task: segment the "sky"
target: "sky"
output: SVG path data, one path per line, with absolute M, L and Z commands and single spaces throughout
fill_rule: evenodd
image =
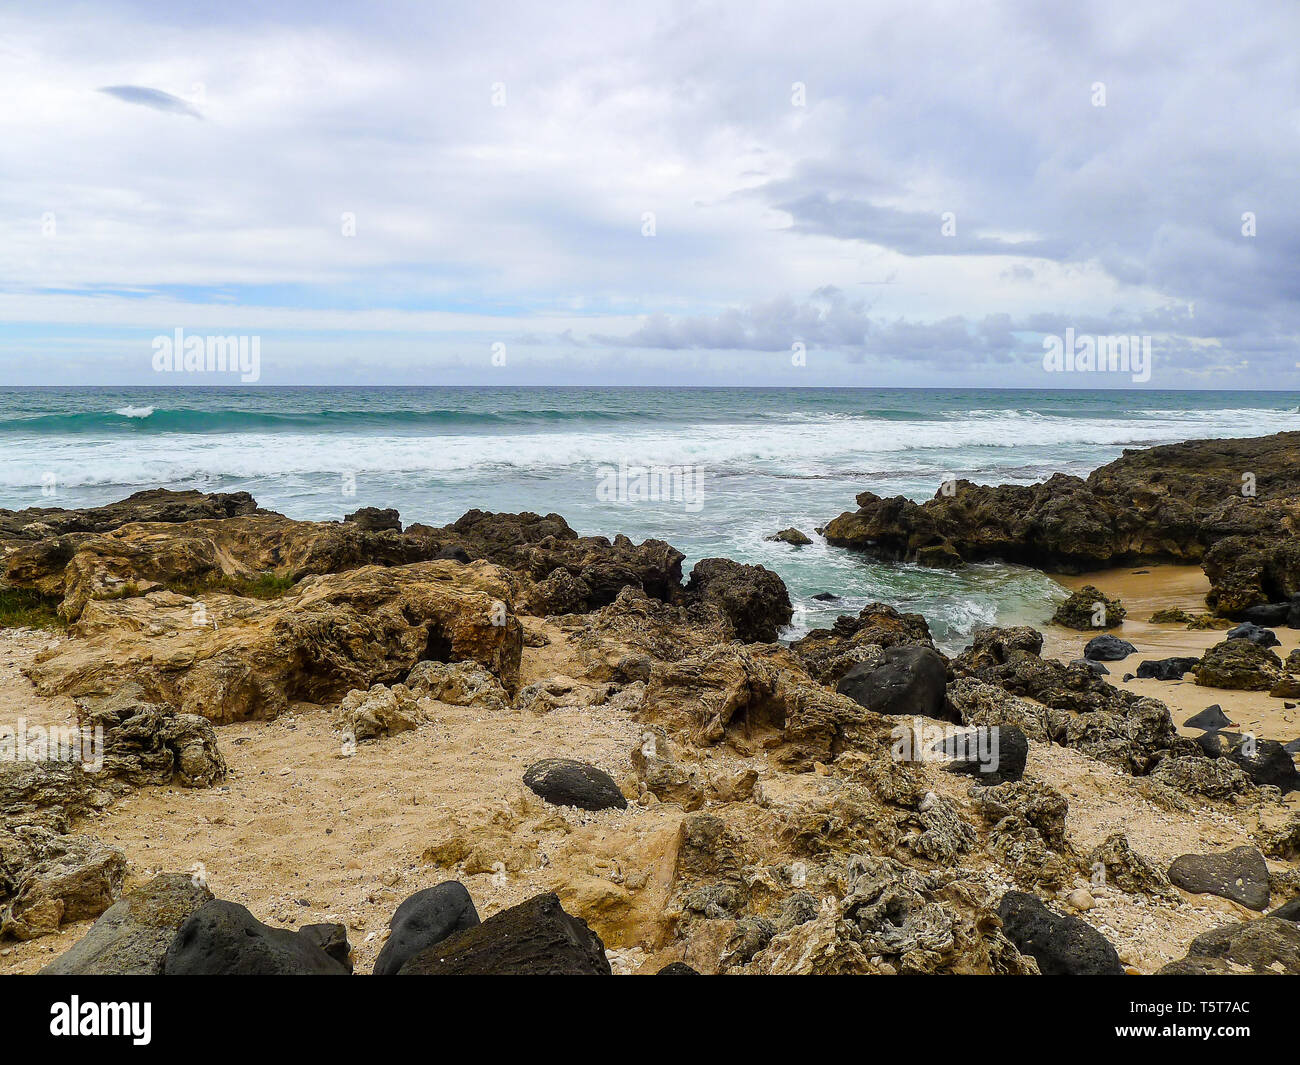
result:
M 0 12 L 0 384 L 238 384 L 234 373 L 157 370 L 155 337 L 234 335 L 258 339 L 258 384 L 550 384 L 1297 389 L 1300 376 L 1300 3 L 1117 2 L 597 3 L 67 3 L 51 0 Z M 1150 374 L 1045 368 L 1051 336 L 1150 337 Z

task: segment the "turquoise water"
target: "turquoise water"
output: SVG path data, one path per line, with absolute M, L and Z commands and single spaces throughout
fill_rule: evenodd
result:
M 557 511 L 580 533 L 664 538 L 688 554 L 687 565 L 712 554 L 767 565 L 785 578 L 798 608 L 796 628 L 811 627 L 877 599 L 926 614 L 944 646 L 959 646 L 977 623 L 1044 621 L 1060 592 L 1054 582 L 1027 570 L 992 564 L 948 572 L 876 564 L 818 542 L 799 550 L 763 541 L 766 534 L 793 524 L 808 533 L 848 508 L 861 490 L 927 499 L 948 476 L 996 483 L 1030 483 L 1057 471 L 1083 474 L 1132 447 L 1202 437 L 1252 436 L 1300 427 L 1298 394 L 1263 392 L 801 389 L 425 388 L 172 388 L 15 388 L 0 397 L 0 507 L 96 505 L 156 486 L 251 492 L 262 505 L 298 518 L 331 519 L 362 506 L 396 506 L 405 521 L 445 524 L 468 509 Z M 688 468 L 701 492 L 695 500 L 611 498 L 599 488 L 619 465 Z M 810 598 L 821 591 L 844 598 L 829 607 Z

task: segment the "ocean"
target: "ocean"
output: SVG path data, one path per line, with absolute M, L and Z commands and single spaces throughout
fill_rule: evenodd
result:
M 877 600 L 924 613 L 945 649 L 961 647 L 978 624 L 1043 623 L 1064 593 L 1052 579 L 1020 567 L 986 563 L 950 572 L 875 563 L 822 543 L 813 530 L 847 509 L 861 490 L 927 499 L 947 477 L 997 483 L 1031 483 L 1057 472 L 1085 474 L 1129 448 L 1203 437 L 1255 436 L 1300 427 L 1297 394 L 1272 392 L 1050 391 L 1023 390 L 406 387 L 15 388 L 0 396 L 0 507 L 99 505 L 151 487 L 251 492 L 261 505 L 299 519 L 336 519 L 362 506 L 396 507 L 405 523 L 447 524 L 469 509 L 561 513 L 579 533 L 663 538 L 687 554 L 687 568 L 700 558 L 717 555 L 770 567 L 785 579 L 797 608 L 792 636 Z M 814 544 L 797 549 L 763 538 L 791 525 L 814 537 Z M 674 491 L 637 490 L 645 467 L 655 467 Z M 831 605 L 812 598 L 827 591 L 842 598 Z

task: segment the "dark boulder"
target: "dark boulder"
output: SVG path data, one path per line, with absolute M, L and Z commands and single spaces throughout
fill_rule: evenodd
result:
M 669 963 L 660 969 L 656 975 L 701 975 L 698 971 L 684 962 L 677 961 Z
M 1145 660 L 1138 665 L 1136 675 L 1137 679 L 1155 679 L 1165 681 L 1172 681 L 1181 680 L 1184 675 L 1192 671 L 1200 660 L 1195 657 L 1171 657 L 1159 660 Z
M 1244 639 L 1262 647 L 1272 647 L 1280 645 L 1280 641 L 1275 632 L 1269 629 L 1250 622 L 1245 622 L 1225 632 L 1225 639 L 1230 640 Z
M 398 511 L 394 509 L 381 509 L 373 507 L 365 507 L 344 517 L 344 521 L 354 524 L 365 531 L 385 531 L 390 530 L 401 533 L 402 529 Z
M 1083 657 L 1088 660 L 1095 661 L 1119 661 L 1135 653 L 1137 649 L 1132 644 L 1109 633 L 1105 633 L 1095 637 L 1089 641 L 1085 648 Z
M 1124 972 L 1117 953 L 1107 939 L 1081 919 L 1055 913 L 1034 895 L 1011 890 L 1003 896 L 998 909 L 1004 933 L 1021 953 L 1034 957 L 1043 975 L 1119 975 Z
M 764 538 L 768 542 L 782 542 L 797 547 L 809 545 L 813 542 L 808 536 L 796 528 L 791 527 L 779 531 Z
M 935 718 L 942 716 L 947 679 L 947 670 L 943 659 L 931 648 L 920 646 L 898 646 L 885 650 L 883 663 L 873 668 L 869 663 L 862 663 L 849 670 L 838 683 L 836 690 L 874 712 L 890 715 L 917 715 Z
M 314 935 L 268 926 L 259 921 L 243 906 L 223 900 L 212 900 L 199 907 L 181 926 L 165 955 L 162 971 L 164 975 L 348 975 L 348 968 L 324 951 Z
M 1246 608 L 1239 615 L 1243 621 L 1262 626 L 1272 627 L 1285 624 L 1293 605 L 1289 602 L 1271 604 L 1262 604 Z
M 554 892 L 540 895 L 492 916 L 480 924 L 458 932 L 439 943 L 416 954 L 402 966 L 398 975 L 612 975 L 601 939 L 581 919 L 567 915 Z
M 1022 729 L 1012 724 L 990 727 L 982 727 L 948 737 L 935 748 L 953 760 L 947 767 L 949 771 L 972 775 L 981 785 L 993 785 L 1022 779 L 1029 749 L 1029 741 Z
M 1272 911 L 1267 915 L 1274 918 L 1296 922 L 1300 922 L 1300 895 Z
M 1168 870 L 1169 879 L 1175 885 L 1194 894 L 1211 894 L 1228 899 L 1254 910 L 1264 911 L 1269 901 L 1269 872 L 1263 856 L 1255 847 L 1243 846 L 1226 852 L 1205 855 L 1187 854 L 1176 858 Z
M 1245 771 L 1255 784 L 1277 786 L 1285 794 L 1300 788 L 1300 772 L 1297 772 L 1293 758 L 1278 741 L 1245 737 L 1231 746 L 1225 754 L 1228 759 Z
M 736 637 L 744 642 L 775 642 L 781 629 L 789 624 L 793 616 L 793 610 L 786 586 L 777 574 L 761 566 L 743 564 L 719 557 L 700 560 L 693 568 L 685 590 L 687 600 L 715 609 L 723 616 L 735 633 Z
M 568 759 L 546 759 L 533 764 L 526 771 L 523 778 L 525 785 L 546 801 L 558 805 L 572 806 L 593 811 L 611 808 L 626 809 L 627 802 L 613 779 L 605 772 L 591 765 Z
M 403 965 L 417 953 L 442 941 L 455 933 L 479 924 L 480 920 L 472 899 L 465 887 L 457 881 L 449 881 L 413 894 L 401 903 L 390 921 L 390 935 L 375 963 L 373 975 L 396 975 Z

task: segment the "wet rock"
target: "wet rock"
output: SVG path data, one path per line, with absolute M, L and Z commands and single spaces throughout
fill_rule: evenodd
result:
M 793 610 L 785 584 L 777 574 L 761 566 L 746 565 L 719 558 L 702 559 L 693 568 L 684 593 L 688 600 L 718 611 L 730 625 L 737 638 L 745 642 L 774 642 L 781 629 L 789 624 L 793 616 Z
M 837 602 L 841 601 L 841 597 L 833 593 L 824 592 L 820 593 L 815 593 L 811 598 L 820 602 Z
M 403 529 L 396 509 L 381 509 L 373 507 L 365 507 L 345 516 L 343 520 L 356 525 L 365 531 L 380 531 L 391 530 L 400 533 Z
M 397 909 L 390 921 L 390 935 L 375 963 L 374 975 L 396 975 L 406 962 L 420 952 L 441 942 L 456 933 L 479 924 L 480 919 L 467 889 L 458 881 L 449 881 L 410 895 Z
M 126 859 L 122 851 L 86 836 L 62 836 L 52 846 L 52 853 L 22 873 L 12 897 L 0 912 L 0 936 L 9 935 L 19 939 L 30 940 L 57 932 L 61 924 L 96 918 L 111 906 L 120 895 L 126 869 Z
M 1248 640 L 1224 640 L 1207 650 L 1194 671 L 1198 685 L 1235 690 L 1267 691 L 1281 678 L 1282 662 L 1275 653 Z
M 1169 879 L 1174 885 L 1196 894 L 1211 894 L 1226 898 L 1254 910 L 1265 910 L 1269 901 L 1269 873 L 1263 855 L 1254 847 L 1242 846 L 1227 852 L 1203 855 L 1187 854 L 1175 859 L 1168 871 Z
M 145 884 L 127 893 L 104 912 L 85 935 L 65 953 L 41 970 L 43 975 L 161 975 L 165 954 L 181 926 L 197 908 L 213 898 L 211 892 L 189 875 L 164 872 Z
M 612 808 L 626 809 L 627 802 L 613 779 L 605 772 L 591 765 L 568 759 L 545 759 L 530 766 L 524 774 L 524 783 L 535 793 L 548 802 L 594 811 Z
M 612 975 L 602 941 L 583 920 L 565 913 L 556 894 L 543 894 L 490 917 L 482 923 L 459 932 L 411 957 L 399 970 L 399 975 Z
M 791 527 L 765 537 L 766 541 L 786 543 L 796 547 L 808 545 L 813 542 L 807 535 L 795 528 Z
M 1121 625 L 1127 612 L 1121 601 L 1109 598 L 1094 586 L 1087 585 L 1073 593 L 1057 608 L 1052 617 L 1054 623 L 1080 631 L 1111 628 Z
M 1280 641 L 1272 630 L 1250 622 L 1245 622 L 1225 632 L 1225 640 L 1247 640 L 1261 647 L 1274 647 L 1280 645 Z
M 864 663 L 849 669 L 835 689 L 865 707 L 880 714 L 940 717 L 943 711 L 947 672 L 942 658 L 930 648 L 914 646 L 900 646 L 885 650 L 882 664 L 873 668 Z
M 1029 741 L 1024 732 L 1014 725 L 1003 725 L 990 728 L 981 728 L 949 737 L 938 746 L 943 753 L 954 760 L 948 767 L 949 771 L 970 774 L 981 784 L 996 785 L 1004 782 L 1020 780 L 1023 775 L 1029 750 Z
M 1089 640 L 1084 651 L 1084 659 L 1092 661 L 1119 661 L 1135 653 L 1137 649 L 1129 642 L 1118 638 L 1108 633 L 1104 633 Z
M 1224 975 L 1247 974 L 1272 975 L 1300 975 L 1300 925 L 1270 915 L 1218 928 L 1201 934 L 1192 941 L 1186 957 L 1168 964 L 1158 971 L 1158 975 Z
M 1214 704 L 1194 715 L 1184 723 L 1184 727 L 1214 732 L 1233 725 L 1218 703 Z
M 997 909 L 1006 935 L 1020 951 L 1033 957 L 1043 975 L 1118 975 L 1124 972 L 1114 947 L 1101 934 L 1080 919 L 1055 913 L 1035 896 L 1024 892 L 1012 891 L 1004 895 Z
M 266 925 L 259 921 L 243 906 L 215 898 L 200 905 L 184 922 L 166 951 L 163 962 L 163 975 L 347 975 L 348 968 L 323 950 L 315 936 Z
M 1136 677 L 1140 679 L 1155 679 L 1165 681 L 1174 681 L 1181 680 L 1186 673 L 1190 672 L 1196 667 L 1200 660 L 1194 657 L 1171 657 L 1166 659 L 1156 660 L 1145 660 L 1137 666 Z

